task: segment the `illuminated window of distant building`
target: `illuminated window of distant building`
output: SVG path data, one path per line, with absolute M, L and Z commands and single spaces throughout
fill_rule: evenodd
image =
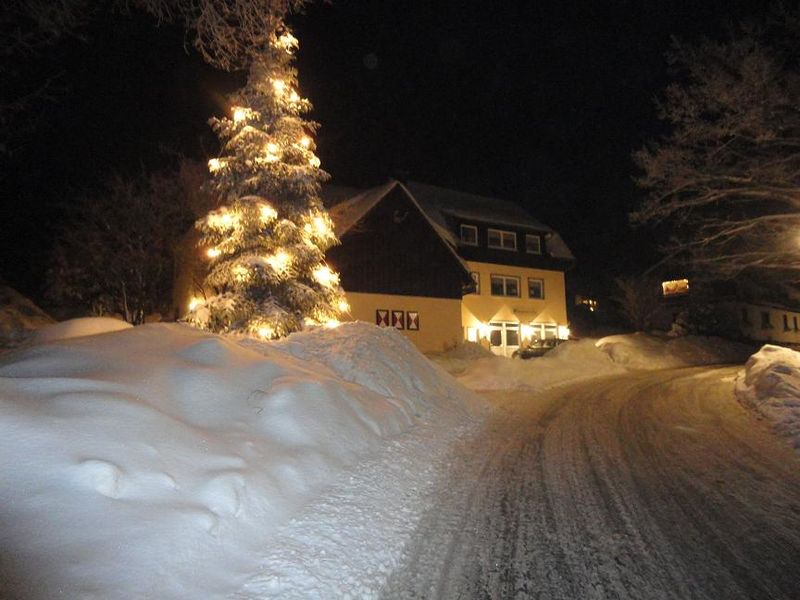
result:
M 519 277 L 496 275 L 491 275 L 491 295 L 495 296 L 520 297 L 519 286 Z
M 462 224 L 460 227 L 460 239 L 463 244 L 467 245 L 478 246 L 478 234 L 476 226 Z
M 769 311 L 761 311 L 761 329 L 769 329 L 773 328 Z
M 584 306 L 591 312 L 595 312 L 598 307 L 598 302 L 596 299 L 582 296 L 580 295 L 576 295 L 575 302 L 575 306 Z
M 517 249 L 516 237 L 516 233 L 508 231 L 489 228 L 488 231 L 488 247 L 495 249 L 511 250 L 513 251 Z
M 679 280 L 662 281 L 662 293 L 664 297 L 674 296 L 686 294 L 689 292 L 689 281 L 686 279 L 677 279 Z
M 475 289 L 473 293 L 479 295 L 480 295 L 480 273 L 478 272 L 470 272 L 470 274 L 475 285 Z
M 534 299 L 544 299 L 544 281 L 541 279 L 528 278 L 528 294 L 529 298 Z
M 525 241 L 526 253 L 535 254 L 539 255 L 542 254 L 541 243 L 541 238 L 539 235 L 525 234 Z

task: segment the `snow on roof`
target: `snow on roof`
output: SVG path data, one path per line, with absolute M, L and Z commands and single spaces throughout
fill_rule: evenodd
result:
M 351 228 L 370 210 L 395 187 L 399 186 L 420 209 L 443 240 L 452 248 L 458 248 L 458 238 L 445 219 L 448 215 L 464 219 L 493 224 L 527 228 L 546 235 L 547 247 L 552 257 L 570 260 L 574 260 L 574 256 L 559 234 L 551 228 L 530 216 L 524 209 L 514 203 L 494 198 L 490 198 L 415 182 L 402 183 L 392 180 L 387 183 L 365 191 L 350 199 L 340 203 L 330 209 L 331 216 L 336 226 L 337 234 L 341 236 Z

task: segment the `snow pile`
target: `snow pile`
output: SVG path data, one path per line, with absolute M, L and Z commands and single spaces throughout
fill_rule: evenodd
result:
M 10 287 L 0 284 L 0 349 L 16 347 L 28 340 L 37 329 L 54 322 L 50 317 L 28 299 Z
M 800 449 L 800 353 L 790 349 L 766 344 L 748 360 L 743 371 L 737 379 L 736 386 L 737 396 L 743 404 L 754 409 L 769 420 L 779 433 L 790 438 L 795 448 Z
M 386 447 L 386 438 L 416 428 L 421 416 L 448 415 L 449 423 L 469 423 L 468 408 L 479 408 L 479 400 L 460 401 L 471 394 L 427 361 L 397 333 L 361 324 L 297 335 L 282 344 L 239 343 L 177 324 L 154 324 L 100 335 L 43 343 L 0 358 L 0 540 L 0 597 L 165 598 L 227 597 L 260 570 L 272 536 L 355 461 Z
M 113 332 L 132 328 L 132 325 L 120 319 L 105 317 L 86 317 L 67 320 L 40 329 L 33 338 L 35 342 L 41 343 Z
M 484 391 L 497 390 L 540 390 L 555 385 L 598 376 L 616 374 L 625 372 L 624 368 L 614 363 L 609 356 L 594 346 L 596 341 L 588 339 L 563 343 L 543 356 L 527 360 L 506 358 L 492 355 L 475 358 L 464 358 L 464 351 L 459 349 L 431 358 L 449 372 L 455 375 L 460 383 L 471 389 Z
M 610 356 L 615 363 L 634 369 L 659 369 L 720 364 L 743 363 L 752 352 L 753 348 L 747 345 L 715 337 L 694 336 L 672 337 L 640 333 L 608 336 L 597 341 L 597 347 Z

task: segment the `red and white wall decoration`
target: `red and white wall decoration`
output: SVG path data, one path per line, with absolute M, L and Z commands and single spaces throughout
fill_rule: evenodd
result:
M 392 320 L 392 327 L 397 328 L 395 329 L 401 330 L 405 328 L 404 317 L 404 311 L 400 310 L 391 310 Z
M 376 309 L 375 323 L 380 327 L 393 327 L 399 330 L 419 331 L 419 311 L 407 311 L 390 309 Z

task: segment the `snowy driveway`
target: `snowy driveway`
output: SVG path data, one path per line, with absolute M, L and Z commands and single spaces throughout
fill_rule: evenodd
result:
M 392 575 L 384 591 L 386 598 L 771 598 L 800 598 L 800 460 L 792 449 L 737 403 L 732 391 L 736 368 L 696 368 L 652 372 L 599 379 L 532 396 L 519 393 L 494 396 L 500 408 L 477 437 L 463 441 L 453 461 L 451 472 L 439 488 L 434 506 L 423 518 L 405 555 L 403 566 Z

